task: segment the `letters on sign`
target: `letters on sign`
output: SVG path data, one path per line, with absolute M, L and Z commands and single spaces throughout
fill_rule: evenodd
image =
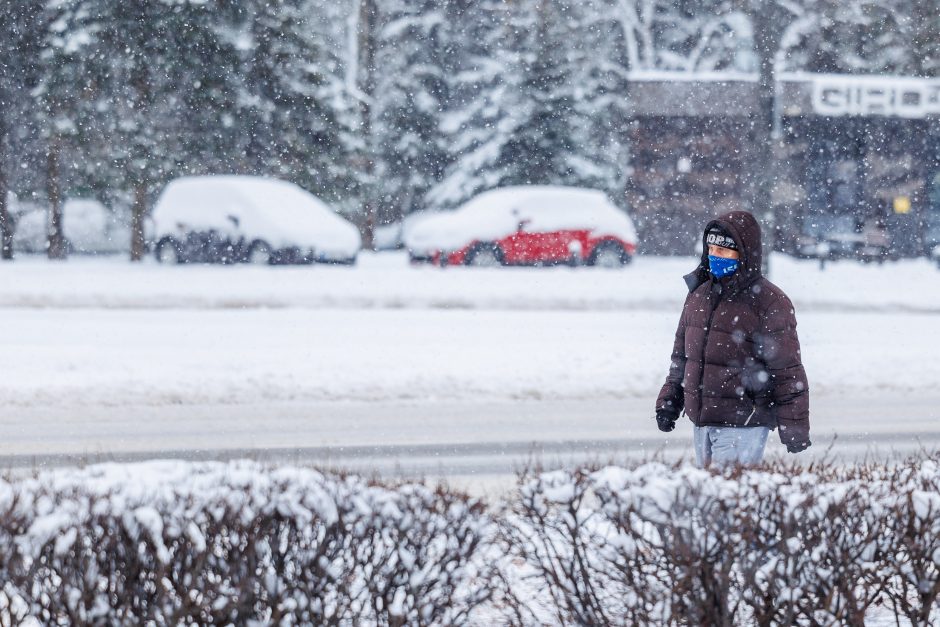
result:
M 839 78 L 816 78 L 813 83 L 812 103 L 814 112 L 820 115 L 833 116 L 881 116 L 919 119 L 934 115 L 940 115 L 940 81 L 925 79 L 884 77 L 883 80 L 867 77 L 863 79 Z

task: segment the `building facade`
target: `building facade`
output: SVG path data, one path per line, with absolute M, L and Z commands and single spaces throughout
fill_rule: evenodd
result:
M 866 242 L 878 249 L 875 258 L 922 255 L 938 238 L 940 216 L 940 79 L 806 74 L 783 75 L 776 84 L 774 162 L 757 164 L 755 122 L 759 118 L 757 84 L 754 76 L 691 76 L 679 81 L 673 74 L 635 75 L 629 92 L 633 116 L 628 133 L 632 148 L 632 175 L 626 198 L 637 219 L 645 252 L 688 255 L 699 245 L 701 226 L 708 217 L 729 209 L 746 208 L 774 226 L 768 238 L 778 250 L 810 255 L 822 241 L 841 242 L 857 253 Z M 772 168 L 773 177 L 772 207 L 753 207 L 757 169 Z

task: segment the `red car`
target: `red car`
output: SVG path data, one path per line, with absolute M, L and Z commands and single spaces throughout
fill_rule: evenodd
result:
M 456 210 L 425 218 L 403 235 L 413 261 L 426 261 L 442 265 L 473 265 L 478 266 L 578 264 L 616 267 L 628 264 L 636 252 L 637 240 L 635 228 L 628 215 L 613 205 L 602 192 L 572 187 L 525 186 L 495 189 L 479 195 Z

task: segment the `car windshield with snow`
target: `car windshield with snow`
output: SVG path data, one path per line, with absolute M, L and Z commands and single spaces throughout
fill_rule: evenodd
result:
M 481 194 L 453 211 L 426 218 L 404 234 L 405 243 L 413 261 L 426 261 L 441 265 L 469 265 L 473 266 L 582 264 L 616 268 L 629 263 L 636 251 L 637 235 L 632 220 L 600 191 L 562 186 L 520 186 L 492 190 Z
M 153 235 L 155 257 L 162 263 L 230 263 L 245 262 L 260 264 L 324 262 L 329 263 L 354 263 L 362 242 L 358 229 L 316 197 L 294 184 L 276 179 L 245 176 L 199 176 L 180 178 L 168 184 L 158 201 L 153 213 Z

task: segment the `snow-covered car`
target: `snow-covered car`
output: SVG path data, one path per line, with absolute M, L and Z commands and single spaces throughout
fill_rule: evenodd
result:
M 130 226 L 123 220 L 99 201 L 92 199 L 81 199 L 69 198 L 62 205 L 63 229 L 68 253 L 107 254 L 129 251 L 130 246 Z M 33 205 L 18 217 L 14 237 L 14 246 L 19 250 L 30 253 L 41 253 L 46 251 L 48 232 L 48 208 L 41 205 Z
M 820 215 L 804 221 L 802 234 L 798 242 L 798 254 L 805 258 L 816 258 L 822 262 L 839 259 L 854 259 L 866 262 L 874 261 L 883 262 L 889 256 L 889 242 L 885 231 L 872 224 L 859 223 L 853 215 L 841 214 Z
M 168 184 L 158 200 L 152 215 L 152 239 L 156 258 L 163 263 L 223 263 L 246 262 L 259 264 L 324 262 L 329 263 L 354 263 L 361 246 L 359 230 L 315 196 L 291 183 L 271 178 L 232 175 L 183 177 Z
M 581 264 L 609 267 L 618 267 L 629 263 L 636 252 L 637 236 L 632 220 L 600 191 L 580 188 L 553 186 L 518 186 L 495 189 L 482 193 L 456 209 L 425 218 L 404 233 L 404 241 L 414 262 L 426 261 L 441 265 L 471 265 L 475 266 Z
M 404 216 L 402 220 L 389 224 L 379 226 L 375 228 L 374 244 L 375 250 L 393 250 L 400 249 L 404 247 L 405 234 L 426 218 L 439 214 L 429 211 L 415 211 Z
M 937 263 L 939 269 L 940 267 L 940 187 L 931 198 L 931 205 L 928 209 L 925 219 L 924 246 L 927 256 Z

